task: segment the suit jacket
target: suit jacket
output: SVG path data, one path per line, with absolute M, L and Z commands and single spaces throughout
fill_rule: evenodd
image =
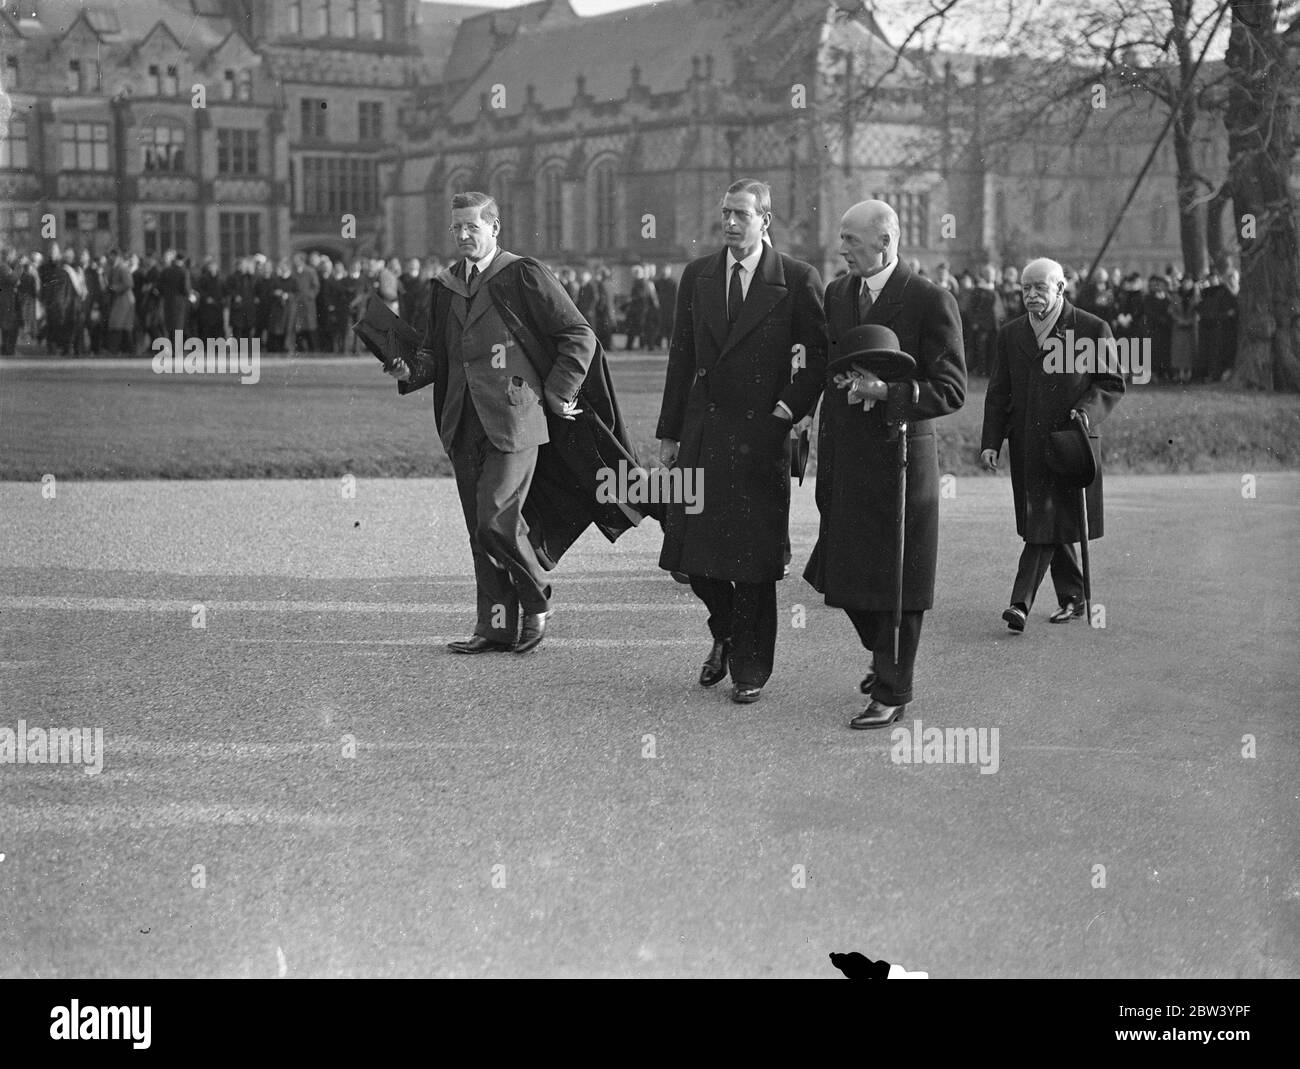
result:
M 647 507 L 637 511 L 600 500 L 596 492 L 602 469 L 614 469 L 634 451 L 620 412 L 605 357 L 586 322 L 557 281 L 537 261 L 500 250 L 478 284 L 479 301 L 472 303 L 462 321 L 453 295 L 468 296 L 463 278 L 450 267 L 431 280 L 430 324 L 408 380 L 397 384 L 401 396 L 433 384 L 435 424 L 445 445 L 454 440 L 444 418 L 450 372 L 446 329 L 485 315 L 489 304 L 508 330 L 510 343 L 502 342 L 506 367 L 492 367 L 492 351 L 468 362 L 467 381 L 482 380 L 483 404 L 477 391 L 473 397 L 485 432 L 508 444 L 533 437 L 540 446 L 532 484 L 523 508 L 531 540 L 543 565 L 549 569 L 593 522 L 609 542 L 654 511 Z M 553 415 L 545 404 L 512 404 L 504 386 L 518 376 L 535 393 L 548 388 L 564 399 L 578 398 L 582 413 L 573 422 Z M 540 435 L 534 421 L 544 420 Z
M 485 273 L 478 280 L 472 300 L 463 277 L 463 260 L 439 273 L 433 281 L 434 309 L 420 354 L 427 357 L 408 382 L 398 384 L 403 394 L 433 382 L 435 389 L 435 420 L 444 445 L 450 451 L 458 425 L 447 417 L 460 415 L 461 398 L 447 396 L 453 381 L 463 378 L 490 443 L 501 452 L 512 452 L 536 446 L 550 440 L 542 393 L 546 388 L 566 399 L 573 399 L 583 382 L 596 350 L 595 336 L 559 286 L 541 266 L 500 249 Z M 516 278 L 524 283 L 520 291 L 528 318 L 554 345 L 555 355 L 543 377 L 537 365 L 546 359 L 542 352 L 526 353 L 501 308 Z M 459 337 L 469 336 L 460 369 L 450 368 L 449 336 L 454 332 Z M 474 330 L 490 312 L 496 317 L 490 337 Z M 516 269 L 496 286 L 491 283 L 511 266 Z
M 820 274 L 811 265 L 779 253 L 765 244 L 736 323 L 727 323 L 727 249 L 693 261 L 682 271 L 657 436 L 680 441 L 677 468 L 703 474 L 703 508 L 690 514 L 681 498 L 668 505 L 660 567 L 693 575 L 748 582 L 773 582 L 783 578 L 790 495 L 790 422 L 772 415 L 777 400 L 784 402 L 797 421 L 812 411 L 824 387 L 827 341 Z
M 981 448 L 999 451 L 1004 440 L 1009 441 L 1009 457 L 1018 534 L 1030 543 L 1079 542 L 1078 490 L 1065 485 L 1046 465 L 1047 436 L 1068 424 L 1070 411 L 1077 408 L 1087 413 L 1093 438 L 1099 438 L 1095 431 L 1126 389 L 1122 375 L 1106 372 L 1048 371 L 1027 315 L 1006 324 L 997 336 L 995 361 L 986 396 Z M 1075 339 L 1107 340 L 1113 334 L 1105 321 L 1066 302 L 1051 333 L 1064 347 L 1068 330 Z M 1089 539 L 1101 537 L 1104 530 L 1101 468 L 1087 491 Z
M 908 424 L 903 583 L 903 610 L 920 612 L 932 607 L 938 541 L 939 473 L 933 419 L 957 411 L 965 401 L 966 379 L 961 323 L 956 301 L 949 290 L 915 275 L 899 260 L 864 322 L 887 326 L 898 336 L 900 348 L 917 359 L 915 380 L 889 384 L 887 401 L 877 403 L 868 411 L 848 404 L 847 391 L 828 382 L 819 432 L 816 497 L 821 515 L 819 537 L 804 575 L 830 606 L 876 611 L 895 608 L 896 503 L 899 489 L 898 444 L 888 425 L 904 419 Z M 832 359 L 843 337 L 857 322 L 858 276 L 851 274 L 835 279 L 827 289 L 826 304 Z

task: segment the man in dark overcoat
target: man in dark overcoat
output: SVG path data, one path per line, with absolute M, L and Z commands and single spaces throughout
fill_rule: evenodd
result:
M 812 412 L 824 385 L 826 335 L 821 278 L 813 266 L 777 252 L 763 238 L 771 222 L 771 193 L 766 183 L 745 179 L 732 184 L 721 203 L 725 249 L 692 262 L 682 271 L 657 434 L 663 466 L 696 472 L 702 487 L 702 507 L 675 500 L 668 504 L 660 568 L 689 576 L 691 588 L 708 608 L 713 645 L 700 676 L 700 684 L 711 687 L 731 673 L 734 702 L 756 702 L 773 669 L 777 623 L 776 582 L 783 578 L 790 497 L 790 426 Z
M 1023 632 L 1038 587 L 1050 567 L 1059 607 L 1050 618 L 1053 623 L 1067 622 L 1084 614 L 1083 577 L 1074 546 L 1082 537 L 1077 488 L 1069 485 L 1047 465 L 1048 435 L 1068 426 L 1072 411 L 1084 414 L 1090 437 L 1125 391 L 1122 369 L 1108 366 L 1114 360 L 1104 343 L 1113 337 L 1106 322 L 1071 305 L 1064 297 L 1065 281 L 1061 264 L 1041 258 L 1027 264 L 1020 278 L 1027 314 L 1007 323 L 998 334 L 994 369 L 987 390 L 981 442 L 981 461 L 988 470 L 995 470 L 1002 443 L 1008 441 L 1017 531 L 1025 542 L 1009 605 L 1002 615 L 1011 631 Z M 1086 492 L 1089 540 L 1101 537 L 1103 532 L 1101 468 Z
M 857 324 L 879 324 L 895 332 L 901 349 L 917 361 L 913 379 L 887 384 L 869 373 L 840 376 L 827 389 L 819 430 L 816 498 L 821 515 L 819 537 L 804 576 L 825 598 L 826 604 L 844 609 L 873 661 L 859 688 L 872 697 L 866 709 L 851 721 L 852 728 L 880 728 L 897 720 L 913 697 L 913 670 L 925 611 L 932 607 L 938 541 L 939 475 L 933 419 L 956 412 L 964 404 L 966 384 L 961 322 L 952 292 L 917 275 L 898 259 L 899 222 L 889 204 L 872 200 L 853 205 L 840 222 L 841 253 L 850 270 L 827 288 L 826 306 L 832 361 L 842 338 Z M 899 479 L 897 424 L 908 423 L 902 608 L 897 660 L 894 655 L 893 617 L 896 601 L 897 506 Z
M 178 257 L 176 250 L 168 248 L 163 255 L 163 266 L 158 277 L 157 288 L 161 303 L 166 337 L 170 342 L 178 330 L 184 332 L 187 327 L 191 296 L 193 289 L 190 273 L 184 261 Z
M 455 653 L 472 654 L 509 650 L 526 654 L 542 642 L 553 591 L 544 574 L 563 550 L 594 521 L 610 541 L 635 522 L 611 503 L 603 516 L 596 507 L 596 469 L 611 462 L 586 435 L 591 426 L 590 404 L 625 449 L 630 447 L 594 333 L 552 274 L 537 261 L 512 254 L 496 245 L 501 223 L 495 199 L 477 191 L 453 196 L 450 228 L 463 258 L 434 277 L 429 327 L 412 368 L 400 359 L 386 366 L 405 394 L 433 384 L 435 423 L 453 466 L 472 551 L 477 589 L 477 623 L 472 637 L 448 644 Z M 580 451 L 591 462 L 581 478 L 570 479 L 562 459 Z M 537 546 L 530 537 L 530 528 L 539 528 Z M 535 481 L 542 494 L 529 495 Z M 577 403 L 582 388 L 584 409 Z

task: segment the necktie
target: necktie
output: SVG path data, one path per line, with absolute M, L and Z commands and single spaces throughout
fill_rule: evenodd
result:
M 868 315 L 873 304 L 873 300 L 870 289 L 865 278 L 862 278 L 860 292 L 858 298 L 858 323 L 861 324 L 866 322 Z
M 467 288 L 472 291 L 474 288 L 478 279 L 479 271 L 477 264 L 473 264 L 470 269 L 468 277 L 468 284 Z
M 739 316 L 743 300 L 743 293 L 740 275 L 743 266 L 738 262 L 733 267 L 728 291 L 727 306 L 727 315 L 729 324 L 734 324 Z

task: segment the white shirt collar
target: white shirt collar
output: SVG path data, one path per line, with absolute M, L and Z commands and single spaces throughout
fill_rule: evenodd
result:
M 477 266 L 480 274 L 485 273 L 491 263 L 499 251 L 499 247 L 494 246 L 493 250 L 486 256 L 477 261 L 470 261 L 466 268 L 466 276 L 468 279 L 468 273 L 472 270 L 473 266 Z
M 878 297 L 894 271 L 899 261 L 897 257 L 881 270 L 871 276 L 864 276 L 873 300 Z
M 758 263 L 763 253 L 764 243 L 760 241 L 755 251 L 742 260 L 737 260 L 733 251 L 729 247 L 727 258 L 727 274 L 730 278 L 734 264 L 740 263 L 745 274 L 751 274 L 755 271 Z

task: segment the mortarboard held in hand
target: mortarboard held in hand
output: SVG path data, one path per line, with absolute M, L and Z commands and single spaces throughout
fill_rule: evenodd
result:
M 421 340 L 415 329 L 396 315 L 376 294 L 371 294 L 367 302 L 363 314 L 353 328 L 359 339 L 388 369 L 400 359 L 411 368 Z

